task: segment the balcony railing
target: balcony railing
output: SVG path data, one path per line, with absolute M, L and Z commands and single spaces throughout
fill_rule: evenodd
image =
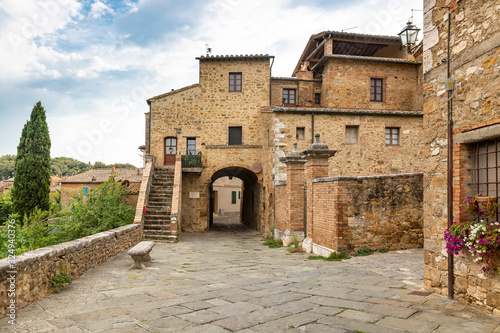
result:
M 181 156 L 182 168 L 201 168 L 202 166 L 202 158 L 201 160 L 202 155 L 200 151 L 196 154 L 184 155 Z

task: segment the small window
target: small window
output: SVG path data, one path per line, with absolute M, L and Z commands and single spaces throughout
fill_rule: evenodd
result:
M 241 197 L 241 191 L 238 191 L 238 199 L 242 198 Z
M 296 98 L 295 100 L 296 93 L 296 89 L 283 89 L 283 99 L 284 105 L 295 105 L 296 103 Z
M 315 93 L 314 99 L 314 103 L 316 104 L 320 104 L 321 100 L 321 94 L 319 93 Z
M 241 72 L 239 73 L 229 73 L 229 91 L 232 92 L 241 92 L 242 90 L 242 74 Z
M 371 101 L 382 102 L 383 100 L 383 79 L 377 78 L 371 78 L 371 92 L 370 99 Z
M 83 195 L 87 196 L 89 191 L 89 188 L 87 187 L 83 187 Z
M 196 138 L 187 138 L 187 155 L 195 155 L 196 153 Z
M 358 132 L 359 126 L 346 126 L 346 144 L 356 144 L 358 141 Z
M 296 139 L 299 140 L 303 140 L 305 136 L 305 128 L 303 127 L 297 127 L 296 130 Z
M 234 127 L 229 127 L 228 132 L 228 145 L 242 145 L 242 127 L 240 126 Z
M 237 201 L 236 196 L 236 191 L 232 191 L 231 205 L 232 204 L 236 204 L 236 199 Z
M 399 132 L 400 134 L 400 128 L 388 127 L 385 129 L 385 141 L 386 145 L 399 145 L 400 143 L 400 137 Z

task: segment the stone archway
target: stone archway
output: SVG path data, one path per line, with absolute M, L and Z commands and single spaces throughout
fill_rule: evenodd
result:
M 262 186 L 259 182 L 255 173 L 248 169 L 242 167 L 232 166 L 230 167 L 226 167 L 217 171 L 212 175 L 211 180 L 207 187 L 208 205 L 208 228 L 209 230 L 213 223 L 213 209 L 214 205 L 213 188 L 213 183 L 218 179 L 224 177 L 229 177 L 230 179 L 234 177 L 238 178 L 243 181 L 242 190 L 242 201 L 240 213 L 240 222 L 249 227 L 254 229 L 258 229 L 259 225 L 258 221 L 259 217 L 260 193 Z

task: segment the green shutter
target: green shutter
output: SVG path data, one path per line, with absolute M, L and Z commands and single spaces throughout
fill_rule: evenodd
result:
M 84 196 L 88 195 L 88 187 L 83 187 L 83 195 L 86 195 Z
M 236 204 L 236 191 L 232 191 L 232 198 L 231 202 L 232 204 Z

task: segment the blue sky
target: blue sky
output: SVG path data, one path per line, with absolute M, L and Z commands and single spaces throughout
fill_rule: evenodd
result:
M 140 166 L 141 161 L 137 147 L 144 143 L 144 113 L 148 111 L 147 98 L 198 82 L 198 63 L 194 58 L 205 53 L 205 45 L 209 43 L 213 54 L 270 54 L 276 57 L 272 76 L 289 76 L 311 35 L 326 30 L 341 30 L 354 27 L 350 32 L 396 35 L 404 26 L 411 14 L 411 9 L 422 9 L 422 1 L 398 0 L 250 0 L 127 0 L 123 1 L 99 0 L 1 0 L 0 5 L 0 100 L 1 138 L 0 155 L 15 154 L 22 128 L 36 102 L 40 100 L 45 108 L 52 142 L 51 157 L 68 156 L 87 162 L 102 161 L 106 163 L 127 162 Z M 422 29 L 422 12 L 415 12 L 414 22 Z

